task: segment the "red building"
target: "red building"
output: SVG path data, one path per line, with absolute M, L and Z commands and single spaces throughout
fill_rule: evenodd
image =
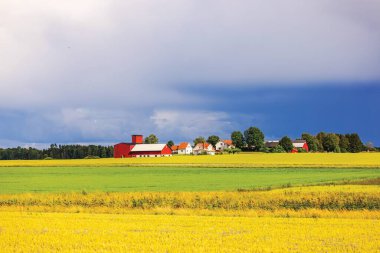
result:
M 298 152 L 298 148 L 302 148 L 303 149 L 307 152 L 309 152 L 309 148 L 307 142 L 304 140 L 297 140 L 293 141 L 294 150 L 293 148 L 292 153 L 296 153 Z
M 143 144 L 143 135 L 132 135 L 132 143 L 119 143 L 114 146 L 114 158 L 140 157 L 153 157 L 172 156 L 172 150 L 165 144 Z

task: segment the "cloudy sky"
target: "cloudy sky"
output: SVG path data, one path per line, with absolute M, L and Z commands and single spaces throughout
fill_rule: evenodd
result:
M 358 132 L 364 141 L 371 141 L 380 146 L 380 0 L 286 0 L 282 1 L 268 0 L 170 0 L 0 0 L 0 147 L 20 145 L 40 147 L 52 143 L 112 143 L 129 140 L 132 133 L 150 134 L 155 133 L 162 142 L 172 139 L 176 141 L 192 140 L 199 135 L 207 136 L 213 133 L 227 139 L 233 130 L 243 130 L 252 125 L 260 127 L 269 139 L 276 139 L 286 135 L 296 138 L 303 132 Z

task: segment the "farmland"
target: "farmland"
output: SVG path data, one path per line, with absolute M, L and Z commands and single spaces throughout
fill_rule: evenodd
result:
M 199 156 L 163 158 L 70 160 L 14 161 L 0 161 L 0 247 L 6 252 L 174 252 L 380 252 L 380 160 L 378 154 L 355 154 L 249 154 L 217 156 Z
M 99 191 L 113 192 L 162 191 L 235 191 L 239 189 L 245 189 L 276 188 L 284 186 L 291 186 L 323 184 L 351 180 L 380 177 L 380 169 L 366 168 L 324 168 L 320 169 L 314 168 L 217 168 L 158 167 L 0 167 L 0 193 L 45 192 L 75 192 L 86 191 L 90 192 Z
M 304 187 L 296 187 L 266 191 L 240 192 L 206 192 L 138 193 L 48 193 L 0 194 L 0 210 L 2 217 L 0 228 L 0 246 L 3 252 L 40 252 L 46 250 L 64 252 L 74 251 L 79 252 L 201 252 L 363 252 L 378 252 L 380 248 L 379 239 L 380 229 L 380 190 L 377 180 L 357 181 L 355 185 L 339 185 Z
M 276 153 L 272 154 L 260 153 L 244 153 L 235 155 L 199 156 L 179 156 L 155 158 L 121 159 L 112 159 L 114 158 L 102 159 L 56 160 L 6 160 L 0 161 L 0 167 L 64 167 L 68 166 L 73 167 L 112 167 L 116 166 L 123 167 L 129 166 L 134 167 L 146 167 L 150 166 L 157 167 L 225 167 L 229 168 L 234 167 L 261 168 L 274 168 L 278 167 L 282 168 L 286 167 L 295 168 L 293 167 L 303 168 L 308 167 L 325 168 L 380 168 L 380 153 L 308 153 L 292 154 Z
M 2 213 L 2 230 L 0 244 L 3 252 L 42 252 L 46 251 L 81 252 L 343 252 L 378 252 L 379 246 L 380 220 L 342 219 L 277 218 L 267 217 L 254 218 L 246 217 L 227 217 L 148 215 L 89 214 L 13 213 Z

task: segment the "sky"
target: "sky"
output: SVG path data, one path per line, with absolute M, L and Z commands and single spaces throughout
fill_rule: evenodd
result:
M 343 133 L 358 132 L 364 142 L 370 141 L 380 146 L 380 32 L 380 0 L 286 0 L 282 1 L 268 0 L 154 0 L 0 0 L 0 147 L 28 146 L 43 147 L 53 143 L 111 144 L 130 140 L 130 134 L 156 134 L 161 141 L 191 141 L 198 136 L 216 135 L 228 140 L 232 131 L 242 130 L 255 125 L 264 131 L 267 140 L 278 139 L 285 135 L 298 139 L 303 132 L 315 134 L 321 131 Z

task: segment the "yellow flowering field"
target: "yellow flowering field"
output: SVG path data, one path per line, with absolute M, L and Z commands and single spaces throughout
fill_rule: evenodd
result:
M 112 158 L 102 159 L 61 160 L 28 160 L 22 161 L 18 160 L 0 161 L 0 167 L 19 167 L 32 166 L 36 167 L 67 166 L 99 166 L 103 167 L 114 166 L 180 166 L 213 167 L 306 167 L 373 167 L 380 168 L 380 153 L 302 153 L 296 154 L 280 153 L 276 154 L 258 153 L 248 153 L 246 154 L 225 155 L 205 156 L 179 156 L 155 158 L 136 158 L 116 159 Z
M 115 213 L 136 213 L 136 211 L 144 211 L 150 213 L 180 213 L 186 211 L 191 214 L 195 210 L 212 215 L 224 214 L 237 216 L 246 215 L 249 210 L 251 215 L 261 215 L 305 217 L 318 217 L 345 216 L 367 218 L 380 218 L 380 187 L 376 185 L 331 185 L 325 186 L 295 187 L 268 191 L 194 192 L 145 192 L 111 193 L 100 192 L 88 193 L 57 193 L 41 194 L 35 193 L 13 194 L 0 194 L 0 211 L 31 211 L 54 212 L 82 212 Z M 353 216 L 347 215 L 351 211 L 356 211 Z
M 294 187 L 264 191 L 188 192 L 140 192 L 118 193 L 97 192 L 89 193 L 36 193 L 0 194 L 0 252 L 380 252 L 380 189 L 377 178 L 365 181 L 357 181 L 358 185 L 335 185 Z
M 2 252 L 151 252 L 317 252 L 380 252 L 380 220 L 344 219 L 277 218 L 269 217 L 256 218 L 244 217 L 237 217 L 146 215 L 94 214 L 31 213 L 7 212 L 1 213 L 0 236 L 0 247 Z

